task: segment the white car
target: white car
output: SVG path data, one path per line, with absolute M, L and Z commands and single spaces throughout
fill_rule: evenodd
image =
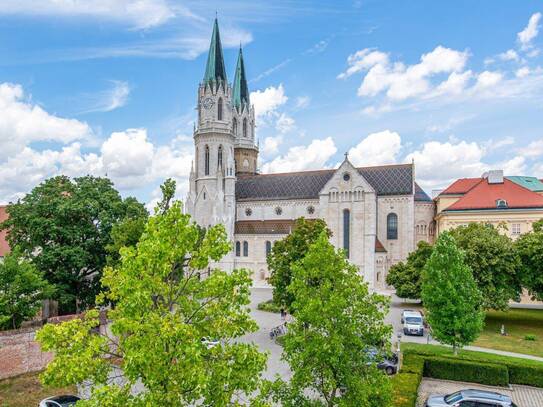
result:
M 55 396 L 47 398 L 43 400 L 39 403 L 39 407 L 70 407 L 75 406 L 80 399 L 78 396 L 70 395 L 61 395 L 59 396 Z
M 401 322 L 403 326 L 403 331 L 405 335 L 415 335 L 424 336 L 424 322 L 422 314 L 418 311 L 408 310 L 404 310 L 402 313 Z

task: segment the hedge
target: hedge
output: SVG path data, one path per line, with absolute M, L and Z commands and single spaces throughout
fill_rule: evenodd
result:
M 479 383 L 481 384 L 497 386 L 507 386 L 509 383 L 509 377 L 508 368 L 503 365 L 464 360 L 442 357 L 428 357 L 424 359 L 424 369 L 423 376 L 439 379 Z
M 453 355 L 451 348 L 435 345 L 424 345 L 411 343 L 403 345 L 404 360 L 409 360 L 409 358 L 414 356 L 426 359 L 430 357 L 437 357 L 463 361 L 471 361 L 480 364 L 491 364 L 503 366 L 508 370 L 510 384 L 520 384 L 543 388 L 543 363 L 534 360 L 511 357 L 481 352 L 461 350 L 457 356 Z
M 281 306 L 276 304 L 273 300 L 267 300 L 269 301 L 262 302 L 257 305 L 257 309 L 263 311 L 275 313 L 280 313 L 281 307 Z

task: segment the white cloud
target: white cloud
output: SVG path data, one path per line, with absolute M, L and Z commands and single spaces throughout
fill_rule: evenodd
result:
M 44 141 L 66 143 L 87 138 L 92 135 L 92 131 L 86 123 L 77 120 L 58 117 L 48 113 L 25 96 L 23 89 L 19 84 L 1 83 L 0 88 L 0 159 L 19 153 L 29 142 Z
M 289 116 L 285 113 L 281 113 L 278 118 L 276 122 L 276 129 L 281 133 L 286 133 L 290 131 L 295 128 L 295 123 L 294 119 Z
M 438 94 L 461 94 L 466 88 L 469 82 L 473 75 L 471 70 L 468 70 L 464 72 L 452 72 L 445 81 L 441 82 L 437 87 L 436 90 Z
M 534 38 L 536 38 L 539 32 L 539 26 L 540 28 L 539 22 L 542 15 L 539 11 L 531 16 L 527 25 L 522 31 L 517 34 L 517 38 L 522 48 L 520 49 L 527 50 L 533 47 L 532 42 Z
M 397 162 L 397 158 L 401 148 L 401 140 L 400 136 L 397 132 L 393 132 L 389 130 L 385 130 L 380 132 L 370 134 L 358 144 L 349 150 L 349 160 L 356 166 L 367 166 L 393 163 Z
M 160 25 L 174 17 L 176 13 L 166 0 L 47 0 L 3 0 L 0 4 L 0 14 L 11 15 L 52 16 L 58 16 L 67 18 L 76 17 L 93 18 L 124 22 L 138 29 L 144 29 Z M 189 10 L 181 9 L 185 15 L 190 15 Z
M 508 50 L 498 55 L 499 58 L 504 61 L 519 61 L 520 58 L 518 54 L 515 50 L 511 49 Z
M 278 151 L 279 146 L 282 144 L 283 140 L 283 136 L 279 135 L 281 136 L 270 137 L 266 137 L 260 151 L 264 157 L 268 157 L 273 155 L 277 153 Z
M 528 157 L 536 157 L 543 156 L 543 139 L 538 139 L 540 140 L 533 141 L 525 147 L 518 150 L 521 155 Z
M 82 96 L 83 102 L 86 98 L 90 100 L 86 103 L 90 104 L 84 111 L 85 113 L 92 112 L 108 112 L 122 107 L 127 103 L 131 90 L 131 89 L 128 83 L 124 81 L 115 80 L 111 80 L 112 88 L 99 92 L 93 95 Z
M 285 94 L 283 85 L 281 84 L 277 87 L 271 86 L 262 91 L 258 90 L 250 93 L 250 98 L 251 102 L 254 106 L 256 119 L 261 118 L 264 116 L 276 113 L 277 108 L 283 105 L 287 102 L 288 98 Z
M 307 146 L 296 146 L 289 149 L 285 155 L 277 157 L 271 161 L 266 163 L 262 167 L 262 172 L 267 173 L 288 172 L 315 169 L 322 169 L 326 163 L 337 151 L 337 149 L 331 137 L 324 139 L 315 139 Z
M 461 73 L 465 66 L 469 55 L 467 51 L 462 52 L 441 46 L 437 46 L 433 51 L 422 55 L 418 64 L 406 65 L 401 62 L 392 63 L 389 59 L 388 54 L 375 50 L 365 49 L 357 52 L 348 58 L 349 69 L 337 76 L 340 79 L 347 78 L 355 73 L 363 71 L 367 72 L 358 90 L 358 96 L 375 96 L 384 91 L 389 99 L 398 101 L 425 94 L 432 90 L 433 86 L 431 79 L 437 75 L 445 73 Z M 458 88 L 459 84 L 463 84 L 467 78 L 459 75 L 449 77 L 451 82 L 442 86 L 441 91 Z
M 307 108 L 309 105 L 311 101 L 311 98 L 308 96 L 301 96 L 296 98 L 296 108 L 301 109 Z
M 520 67 L 515 73 L 516 77 L 519 78 L 523 78 L 529 75 L 530 73 L 530 69 L 527 67 Z
M 503 75 L 500 72 L 484 71 L 477 76 L 477 80 L 475 86 L 476 89 L 492 87 L 499 83 L 503 79 Z

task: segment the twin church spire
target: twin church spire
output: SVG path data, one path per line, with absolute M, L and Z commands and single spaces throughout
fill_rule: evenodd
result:
M 217 83 L 227 84 L 227 78 L 217 17 L 215 18 L 204 78 L 203 80 L 204 84 Z M 239 110 L 250 104 L 249 97 L 249 93 L 246 76 L 242 49 L 240 44 L 240 46 L 232 90 L 232 105 Z

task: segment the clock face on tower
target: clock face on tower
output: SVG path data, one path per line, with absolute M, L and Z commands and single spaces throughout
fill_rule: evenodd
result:
M 212 98 L 208 97 L 203 100 L 202 104 L 205 109 L 209 109 L 213 106 L 214 102 Z

